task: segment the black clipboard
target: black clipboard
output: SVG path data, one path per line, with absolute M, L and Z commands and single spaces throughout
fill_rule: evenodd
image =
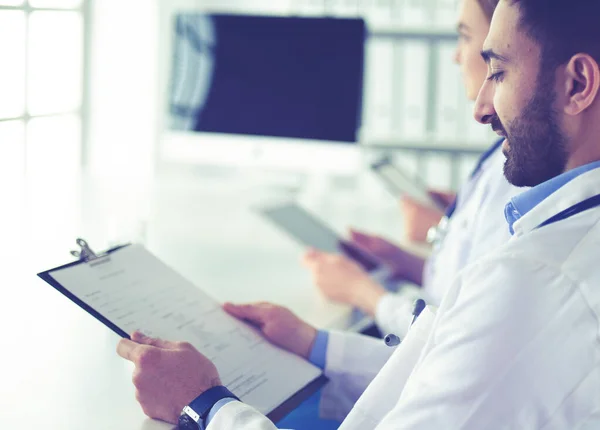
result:
M 110 321 L 110 320 L 84 302 L 54 279 L 51 275 L 54 272 L 76 266 L 80 264 L 102 264 L 110 260 L 110 255 L 132 244 L 119 245 L 99 254 L 95 253 L 84 239 L 79 238 L 76 242 L 81 249 L 80 251 L 71 251 L 72 256 L 77 256 L 78 260 L 37 274 L 40 278 L 50 285 L 74 303 L 121 337 L 130 339 L 130 335 Z M 322 373 L 321 375 L 307 384 L 266 415 L 270 420 L 276 423 L 298 407 L 303 402 L 329 382 L 328 378 Z
M 71 251 L 72 255 L 76 256 L 78 260 L 53 269 L 47 270 L 36 275 L 53 287 L 62 294 L 81 308 L 113 331 L 121 337 L 130 339 L 130 335 L 114 324 L 104 316 L 81 300 L 55 280 L 50 273 L 57 271 L 73 267 L 78 265 L 87 263 L 94 264 L 100 264 L 110 258 L 111 254 L 131 245 L 127 244 L 114 247 L 100 254 L 94 253 L 84 239 L 77 239 L 77 244 L 81 247 L 81 251 Z

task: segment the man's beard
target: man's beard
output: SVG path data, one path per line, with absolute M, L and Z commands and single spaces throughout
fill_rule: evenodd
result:
M 533 97 L 518 117 L 508 123 L 508 127 L 504 127 L 497 116 L 493 119 L 491 124 L 493 129 L 498 130 L 507 137 L 509 148 L 505 152 L 507 159 L 504 166 L 504 175 L 511 184 L 520 187 L 538 185 L 561 174 L 565 171 L 568 159 L 568 154 L 566 148 L 567 141 L 560 129 L 558 122 L 558 114 L 553 108 L 556 97 L 551 76 L 540 76 L 536 90 Z

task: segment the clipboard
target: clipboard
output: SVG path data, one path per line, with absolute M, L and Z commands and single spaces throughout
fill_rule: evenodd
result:
M 103 314 L 89 305 L 55 279 L 52 275 L 52 273 L 71 268 L 84 264 L 94 267 L 105 264 L 110 262 L 116 252 L 132 247 L 132 244 L 126 244 L 114 247 L 101 253 L 95 253 L 84 239 L 79 238 L 76 242 L 81 250 L 71 252 L 71 254 L 79 259 L 73 262 L 36 274 L 43 280 L 78 306 L 121 337 L 130 339 L 129 334 Z M 322 373 L 317 377 L 310 381 L 265 415 L 271 420 L 276 423 L 296 408 L 320 389 L 328 382 L 328 378 Z
M 75 256 L 78 260 L 53 269 L 47 270 L 36 275 L 53 287 L 62 294 L 92 316 L 109 328 L 119 336 L 125 338 L 130 339 L 130 335 L 117 326 L 64 287 L 51 276 L 51 273 L 85 263 L 100 264 L 108 258 L 112 253 L 131 245 L 125 244 L 114 247 L 100 254 L 95 254 L 84 239 L 79 238 L 75 241 L 80 248 L 80 251 L 71 251 L 71 255 Z

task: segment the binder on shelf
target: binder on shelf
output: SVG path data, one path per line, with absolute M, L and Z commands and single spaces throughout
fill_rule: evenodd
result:
M 410 28 L 430 26 L 431 24 L 430 18 L 431 10 L 429 9 L 430 1 L 424 0 L 404 0 L 401 2 L 402 12 L 400 19 L 402 25 Z
M 328 9 L 327 11 L 328 15 L 336 17 L 359 17 L 359 0 L 330 0 L 328 3 Z
M 377 28 L 377 26 L 388 26 L 394 22 L 394 18 L 399 11 L 394 6 L 392 0 L 360 0 L 361 7 L 361 11 L 360 11 L 371 28 Z
M 369 138 L 384 137 L 389 137 L 392 132 L 392 105 L 394 101 L 392 94 L 392 89 L 394 81 L 393 58 L 394 46 L 393 41 L 386 39 L 376 39 L 372 38 L 367 41 L 366 48 L 366 68 L 365 91 L 365 131 L 364 135 Z
M 425 180 L 429 188 L 440 190 L 449 190 L 453 188 L 452 177 L 452 170 L 453 168 L 451 156 L 447 154 L 428 154 L 425 159 L 425 171 L 426 173 Z
M 395 40 L 392 49 L 392 78 L 391 95 L 392 99 L 391 108 L 391 129 L 390 140 L 402 140 L 403 136 L 404 124 L 403 125 L 405 104 L 403 99 L 404 95 L 403 83 L 404 79 L 403 73 L 406 66 L 404 56 L 404 41 L 400 40 Z
M 436 27 L 441 28 L 448 29 L 455 28 L 456 24 L 457 16 L 458 12 L 458 8 L 456 0 L 430 0 L 430 2 L 433 6 L 433 9 L 435 17 L 434 20 Z
M 403 43 L 401 56 L 403 65 L 400 73 L 401 85 L 400 91 L 402 96 L 400 101 L 401 107 L 400 111 L 401 119 L 399 124 L 402 128 L 401 134 L 404 139 L 424 140 L 426 136 L 427 130 L 428 96 L 429 64 L 429 52 L 430 46 L 426 41 L 418 40 L 407 40 Z
M 436 91 L 435 98 L 436 102 L 435 111 L 435 134 L 440 141 L 460 141 L 465 139 L 464 130 L 461 126 L 462 118 L 463 120 L 464 98 L 460 96 L 464 91 L 464 85 L 459 67 L 453 64 L 453 58 L 455 54 L 456 47 L 454 43 L 448 42 L 440 42 L 437 47 L 437 68 Z
M 295 0 L 292 9 L 293 15 L 308 16 L 322 16 L 325 12 L 325 2 L 322 0 Z
M 462 96 L 463 114 L 463 127 L 464 125 L 463 141 L 471 146 L 480 146 L 484 148 L 492 144 L 498 138 L 489 125 L 480 124 L 475 118 L 474 113 L 474 102 L 467 99 L 463 92 Z

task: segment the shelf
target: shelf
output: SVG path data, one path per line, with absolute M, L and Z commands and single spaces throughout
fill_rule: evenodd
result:
M 383 151 L 390 150 L 405 150 L 419 152 L 453 153 L 468 154 L 480 154 L 490 146 L 477 142 L 453 141 L 429 140 L 411 140 L 389 139 L 374 139 L 372 140 L 366 140 L 361 143 L 362 147 L 367 150 L 379 150 Z
M 458 36 L 455 30 L 450 28 L 435 28 L 409 27 L 397 25 L 368 25 L 368 34 L 370 37 L 387 38 L 411 38 L 441 40 L 456 40 Z

